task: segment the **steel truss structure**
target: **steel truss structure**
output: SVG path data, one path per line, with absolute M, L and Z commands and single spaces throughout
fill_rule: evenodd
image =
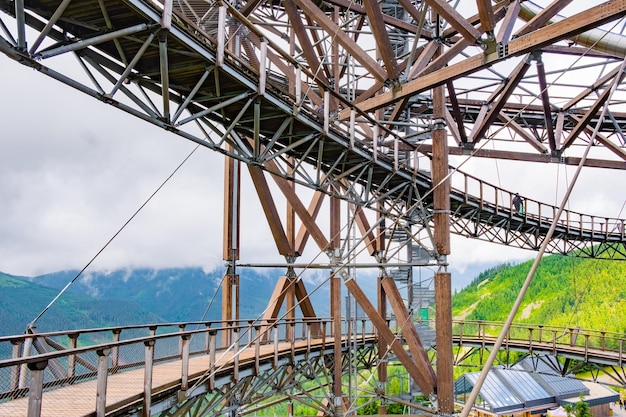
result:
M 267 367 L 257 374 L 241 375 L 240 379 L 233 381 L 229 375 L 215 381 L 216 390 L 208 390 L 202 386 L 197 386 L 193 393 L 188 393 L 185 400 L 180 402 L 174 401 L 175 405 L 168 407 L 172 399 L 167 399 L 153 407 L 153 412 L 163 409 L 153 415 L 161 417 L 184 417 L 228 415 L 235 416 L 252 414 L 267 406 L 287 401 L 305 404 L 323 415 L 335 415 L 336 412 L 332 394 L 333 377 L 327 370 L 333 369 L 336 358 L 340 358 L 340 365 L 345 375 L 353 373 L 359 377 L 359 384 L 368 383 L 372 377 L 370 371 L 378 367 L 378 355 L 375 343 L 360 344 L 345 346 L 341 356 L 336 356 L 333 351 L 319 352 L 296 358 L 292 361 L 281 361 L 278 367 Z M 341 404 L 348 407 L 355 409 L 356 404 Z
M 450 285 L 446 256 L 450 254 L 450 232 L 534 250 L 546 235 L 556 208 L 530 200 L 524 214 L 511 209 L 512 194 L 477 178 L 472 187 L 464 175 L 461 188 L 451 188 L 452 178 L 463 173 L 449 166 L 448 155 L 455 154 L 543 163 L 579 164 L 612 169 L 626 169 L 623 65 L 626 48 L 617 26 L 626 13 L 626 0 L 616 0 L 594 5 L 558 0 L 537 5 L 529 1 L 448 2 L 443 0 L 330 1 L 292 0 L 279 1 L 115 0 L 0 0 L 0 8 L 9 18 L 0 19 L 0 52 L 15 60 L 84 93 L 157 126 L 229 157 L 226 162 L 224 259 L 229 265 L 223 299 L 223 319 L 238 318 L 237 274 L 240 207 L 238 189 L 242 161 L 249 170 L 279 254 L 285 257 L 288 271 L 278 282 L 267 320 L 275 318 L 284 300 L 291 315 L 297 298 L 305 318 L 316 316 L 292 267 L 310 238 L 330 258 L 331 309 L 338 335 L 341 321 L 341 280 L 374 323 L 382 345 L 390 347 L 425 394 L 439 395 L 439 413 L 452 413 Z M 420 245 L 439 269 L 434 280 L 438 329 L 436 374 L 413 327 L 402 329 L 412 355 L 408 355 L 385 320 L 387 299 L 400 323 L 411 322 L 411 316 L 385 268 L 400 250 L 398 242 Z M 548 248 L 553 251 L 588 256 L 624 257 L 624 220 L 566 212 Z M 369 302 L 347 269 L 356 249 L 342 233 L 340 200 L 350 204 L 350 222 L 362 233 L 359 242 L 380 267 L 378 307 Z M 272 176 L 288 207 L 284 221 L 277 208 L 265 174 Z M 330 233 L 324 233 L 317 219 L 324 195 L 329 197 Z M 339 407 L 341 366 L 333 364 L 335 411 Z M 308 208 L 295 191 L 296 185 L 315 191 Z M 233 387 L 238 396 L 247 398 L 249 384 Z M 396 230 L 412 239 L 384 239 Z M 79 72 L 67 64 L 66 54 L 77 59 Z M 593 154 L 583 158 L 582 149 L 593 144 Z M 218 406 L 209 400 L 197 408 Z M 296 235 L 296 217 L 302 230 Z

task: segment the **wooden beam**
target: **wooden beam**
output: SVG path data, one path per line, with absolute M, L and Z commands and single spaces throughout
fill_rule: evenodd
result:
M 425 69 L 428 65 L 435 53 L 439 47 L 439 43 L 436 41 L 430 41 L 423 49 L 409 71 L 408 72 L 408 79 L 413 79 Z
M 413 34 L 417 34 L 418 27 L 412 23 L 384 14 L 382 15 L 383 19 L 386 24 L 392 27 L 400 29 Z M 354 13 L 365 16 L 366 14 L 365 8 L 359 4 L 349 0 L 327 0 L 328 3 L 342 7 L 344 10 L 348 10 Z M 417 10 L 410 0 L 399 0 L 400 3 L 411 16 L 415 13 L 414 10 Z M 411 6 L 410 9 L 404 6 L 405 3 Z M 421 35 L 426 35 L 423 30 Z M 419 21 L 419 19 L 415 17 L 415 21 Z M 417 16 L 419 16 L 419 11 L 417 11 Z
M 480 20 L 483 30 L 488 33 L 493 33 L 495 26 L 495 20 L 491 0 L 476 0 L 480 18 Z
M 455 29 L 471 44 L 473 44 L 481 37 L 481 32 L 479 31 L 473 26 L 445 0 L 426 0 L 427 4 L 440 15 Z
M 274 288 L 272 295 L 270 299 L 263 315 L 263 319 L 271 321 L 277 318 L 284 301 L 286 294 L 285 289 L 289 283 L 289 282 L 286 276 L 280 276 Z
M 240 232 L 239 228 L 240 210 L 240 186 L 241 164 L 233 158 L 225 157 L 224 178 L 224 209 L 223 213 L 224 217 L 223 226 L 223 260 L 229 260 L 234 261 L 239 259 L 239 238 Z
M 595 135 L 595 140 L 604 145 L 608 149 L 618 156 L 618 157 L 626 161 L 626 153 L 621 146 L 615 144 L 599 133 Z M 594 130 L 594 126 L 588 124 L 584 127 L 584 131 L 588 133 L 590 137 L 593 135 Z M 574 115 L 570 115 L 571 119 L 578 122 L 579 125 L 582 119 L 577 117 Z
M 406 307 L 394 280 L 389 277 L 383 277 L 381 282 L 396 317 L 396 324 L 400 329 L 412 355 L 412 356 L 418 367 L 423 373 L 423 378 L 430 381 L 433 385 L 437 385 L 437 378 L 431 364 L 427 353 L 422 344 L 414 324 L 413 319 L 410 315 Z
M 452 107 L 452 114 L 457 126 L 459 138 L 460 143 L 467 143 L 468 140 L 463 122 L 463 118 L 461 113 L 460 108 L 455 89 L 451 80 L 445 85 L 447 86 L 448 96 L 450 103 Z
M 280 254 L 284 256 L 293 255 L 293 248 L 291 248 L 283 227 L 271 192 L 269 188 L 261 168 L 250 164 L 246 164 L 250 173 L 251 177 L 270 228 L 273 237 Z
M 310 215 L 307 209 L 303 204 L 298 196 L 290 186 L 290 181 L 276 175 L 272 175 L 272 177 L 285 197 L 293 207 L 301 222 L 307 229 L 318 246 L 321 251 L 328 250 L 330 244 L 319 227 L 316 223 L 314 218 Z M 277 168 L 274 163 L 271 161 L 267 163 L 268 167 L 272 167 Z
M 495 103 L 492 103 L 483 121 L 478 126 L 472 134 L 469 141 L 476 143 L 483 138 L 489 128 L 507 102 L 509 98 L 527 71 L 530 67 L 530 56 L 526 56 L 517 66 L 507 80 L 507 82 Z
M 341 211 L 340 200 L 335 197 L 330 197 L 330 214 L 329 218 L 330 228 L 330 232 L 329 245 L 331 250 L 339 249 L 341 246 Z
M 510 39 L 512 31 L 517 20 L 519 14 L 520 8 L 520 2 L 517 0 L 513 0 L 508 6 L 506 13 L 499 30 L 496 36 L 496 42 L 504 44 L 507 44 Z
M 323 192 L 316 191 L 313 196 L 308 208 L 308 213 L 310 214 L 311 218 L 315 220 L 317 217 L 321 208 L 325 195 Z M 303 253 L 310 234 L 307 228 L 302 224 L 295 241 L 296 254 L 301 254 Z
M 333 320 L 333 347 L 335 360 L 333 361 L 332 378 L 333 384 L 332 393 L 334 398 L 333 411 L 339 411 L 337 409 L 342 397 L 342 382 L 343 374 L 341 356 L 342 358 L 342 327 L 341 304 L 341 279 L 333 272 L 330 278 L 330 298 L 331 316 Z
M 580 134 L 584 131 L 586 127 L 592 119 L 594 117 L 598 116 L 598 113 L 608 99 L 611 94 L 611 83 L 604 90 L 597 98 L 584 115 L 578 121 L 577 125 L 571 130 L 569 135 L 563 144 L 562 148 L 564 149 L 569 147 Z M 613 83 L 619 84 L 624 77 L 624 73 L 622 72 L 615 76 Z
M 461 135 L 458 127 L 457 122 L 454 117 L 446 107 L 446 120 L 447 126 L 457 145 L 458 146 L 463 146 L 464 143 L 466 143 L 467 138 L 465 138 L 465 142 L 461 139 Z
M 388 375 L 387 346 L 383 339 L 379 337 L 378 344 L 378 354 L 379 364 L 377 373 L 379 382 L 383 384 L 383 389 L 388 380 Z M 379 275 L 377 279 L 377 293 L 378 313 L 383 318 L 387 318 L 387 300 L 382 283 L 382 279 Z M 387 414 L 387 411 L 383 401 L 381 402 L 379 408 L 379 414 L 383 415 Z
M 586 88 L 562 106 L 562 110 L 565 111 L 569 110 L 576 105 L 582 100 L 605 85 L 613 79 L 619 70 L 619 67 L 615 67 L 610 71 L 606 74 L 592 83 L 588 88 Z
M 447 133 L 443 121 L 445 118 L 445 100 L 444 87 L 441 85 L 433 90 L 433 118 L 435 125 L 433 128 L 432 135 L 433 150 L 431 164 L 431 172 L 434 191 L 433 195 L 434 199 L 434 238 L 437 254 L 442 255 L 450 255 L 450 178 L 448 174 L 449 165 L 448 160 L 448 150 Z
M 537 29 L 548 24 L 553 17 L 573 0 L 554 0 L 551 4 L 544 8 L 536 15 L 525 25 L 520 29 L 519 29 L 515 35 L 517 37 L 522 36 L 528 34 Z
M 303 317 L 308 318 L 316 318 L 317 316 L 309 295 L 302 279 L 297 279 L 294 284 L 295 288 L 295 294 L 302 312 Z M 315 323 L 317 324 L 318 332 L 319 334 L 319 323 Z
M 415 363 L 395 335 L 389 328 L 385 319 L 381 316 L 368 299 L 366 295 L 358 285 L 354 279 L 348 279 L 344 281 L 346 287 L 369 318 L 378 332 L 379 336 L 388 347 L 394 352 L 396 356 L 419 387 L 424 396 L 435 392 L 436 386 L 433 385 L 430 380 L 423 378 L 422 372 Z
M 543 106 L 545 129 L 547 133 L 549 146 L 552 150 L 556 149 L 556 145 L 554 132 L 552 118 L 552 108 L 550 102 L 544 64 L 541 59 L 538 59 L 536 65 L 541 97 Z
M 546 154 L 548 153 L 548 149 L 531 134 L 525 129 L 504 113 L 499 113 L 498 117 L 509 127 L 512 129 L 539 152 Z
M 463 52 L 470 44 L 467 40 L 461 39 L 453 45 L 431 62 L 424 68 L 413 75 L 411 79 L 424 76 L 440 69 L 446 66 L 450 63 L 452 59 Z M 439 47 L 439 43 L 436 43 L 437 47 Z
M 340 43 L 346 51 L 352 55 L 354 59 L 358 61 L 376 78 L 380 81 L 385 81 L 387 78 L 387 72 L 365 51 L 355 42 L 335 23 L 330 20 L 323 11 L 318 8 L 311 0 L 295 0 L 299 7 L 322 28 L 328 33 L 334 35 L 334 40 Z
M 315 76 L 315 79 L 322 83 L 318 85 L 320 89 L 325 89 L 329 83 L 327 78 L 324 72 L 320 71 L 321 67 L 321 63 L 317 54 L 308 36 L 300 15 L 294 2 L 294 0 L 286 0 L 284 3 L 285 11 L 289 19 L 292 29 L 295 33 L 298 39 L 305 58 L 309 67 Z
M 394 80 L 398 78 L 397 63 L 394 52 L 392 48 L 390 38 L 384 23 L 380 6 L 377 0 L 364 0 L 363 2 L 369 21 L 373 36 L 378 48 L 378 50 L 387 70 L 387 78 Z
M 377 252 L 376 240 L 373 231 L 372 231 L 365 213 L 362 206 L 357 206 L 355 213 L 355 221 L 364 239 L 364 242 L 368 251 L 369 255 L 372 256 Z
M 590 8 L 580 13 L 510 41 L 508 45 L 508 55 L 504 57 L 479 55 L 472 56 L 461 62 L 447 66 L 408 82 L 393 90 L 379 95 L 358 104 L 357 108 L 361 111 L 366 112 L 386 106 L 407 96 L 411 96 L 445 83 L 450 80 L 454 80 L 488 67 L 498 62 L 536 50 L 561 40 L 572 37 L 585 31 L 626 15 L 626 0 L 614 0 Z M 350 109 L 340 111 L 339 118 L 344 121 L 350 114 Z
M 436 342 L 437 349 L 436 364 L 438 380 L 438 399 L 439 413 L 451 415 L 454 411 L 454 388 L 453 369 L 454 357 L 451 344 L 452 332 L 451 274 L 446 272 L 437 272 L 434 277 L 436 314 L 435 322 L 437 323 Z
M 548 163 L 557 162 L 565 165 L 576 166 L 580 164 L 581 158 L 575 157 L 563 157 L 555 160 L 550 154 L 535 154 L 513 151 L 507 151 L 483 149 L 477 149 L 470 152 L 458 147 L 449 147 L 447 152 L 451 155 L 458 155 L 458 156 L 470 154 L 474 157 L 483 158 L 491 158 L 505 160 L 511 160 L 532 162 L 539 163 Z M 587 158 L 585 162 L 584 166 L 611 169 L 626 170 L 626 162 L 603 159 L 599 159 Z M 425 155 L 432 156 L 432 145 L 424 144 L 420 144 L 418 150 Z

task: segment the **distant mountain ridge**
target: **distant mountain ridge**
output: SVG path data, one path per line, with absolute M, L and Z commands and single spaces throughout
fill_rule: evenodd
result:
M 221 316 L 221 271 L 205 271 L 200 268 L 175 268 L 159 270 L 140 268 L 87 273 L 80 277 L 38 322 L 40 330 L 46 331 L 146 323 L 190 321 L 201 320 L 218 320 Z M 575 258 L 552 255 L 543 259 L 516 318 L 516 322 L 589 328 L 621 332 L 626 329 L 626 275 L 626 262 Z M 470 320 L 504 321 L 533 262 L 529 261 L 518 265 L 504 264 L 481 272 L 468 286 L 453 295 L 453 316 Z M 34 277 L 21 277 L 0 273 L 0 335 L 22 333 L 28 323 L 35 318 L 70 280 L 76 276 L 77 271 L 63 271 Z M 245 318 L 259 317 L 271 297 L 279 271 L 266 271 L 262 274 L 246 268 L 240 274 L 240 317 Z M 310 295 L 317 314 L 322 317 L 328 317 L 329 296 L 327 286 Z M 365 292 L 375 288 L 366 281 L 361 281 Z M 312 292 L 314 286 L 309 283 L 306 290 Z
M 66 294 L 59 302 L 52 305 L 41 317 L 36 324 L 41 331 L 49 331 L 63 329 L 89 328 L 119 325 L 120 322 L 136 323 L 153 323 L 164 322 L 161 317 L 131 302 L 123 300 L 101 300 L 78 294 Z M 28 325 L 43 311 L 58 293 L 58 290 L 30 282 L 27 278 L 12 276 L 0 272 L 0 335 L 11 335 L 23 333 Z
M 218 320 L 221 316 L 221 289 L 222 271 L 206 271 L 200 268 L 181 268 L 159 269 L 138 268 L 107 271 L 88 272 L 81 276 L 38 322 L 41 330 L 45 331 L 132 324 L 205 320 Z M 33 277 L 21 277 L 0 273 L 0 334 L 20 334 L 25 327 L 58 293 L 69 282 L 75 277 L 78 271 L 62 271 Z M 264 274 L 248 269 L 240 273 L 240 318 L 254 318 L 260 316 L 272 295 L 276 279 L 281 273 Z M 328 290 L 322 289 L 310 295 L 318 316 L 328 316 Z

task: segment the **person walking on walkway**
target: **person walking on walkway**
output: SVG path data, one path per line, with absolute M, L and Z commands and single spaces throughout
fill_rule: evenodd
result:
M 520 196 L 519 193 L 515 193 L 515 194 L 512 200 L 513 208 L 516 213 L 524 214 L 523 213 L 524 210 L 523 205 L 523 200 Z

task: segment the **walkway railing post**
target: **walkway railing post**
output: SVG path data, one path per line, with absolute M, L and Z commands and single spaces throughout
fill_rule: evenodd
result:
M 239 331 L 239 327 L 233 327 L 232 329 L 234 340 L 233 338 L 234 343 L 233 352 L 233 371 L 232 378 L 233 382 L 237 382 L 239 379 L 239 353 L 240 348 Z
M 41 415 L 43 387 L 45 369 L 48 364 L 48 360 L 30 363 L 27 366 L 31 373 L 29 387 L 28 410 L 28 417 L 40 417 Z
M 604 352 L 606 346 L 605 345 L 605 339 L 606 333 L 605 331 L 601 331 L 601 348 Z
M 27 369 L 28 365 L 24 364 L 21 370 L 19 384 L 19 388 L 26 388 Z M 26 357 L 30 355 L 30 350 L 32 346 L 33 342 L 33 338 L 32 337 L 28 337 L 25 341 L 22 354 L 25 358 Z
M 111 372 L 113 373 L 117 372 L 119 365 L 119 347 L 120 346 L 116 345 L 112 348 L 111 358 L 112 358 L 111 368 Z M 120 329 L 115 329 L 111 332 L 113 333 L 113 342 L 116 342 L 115 343 L 119 342 L 121 338 L 121 334 L 122 330 Z
M 10 390 L 16 390 L 19 386 L 20 375 L 21 367 L 20 365 L 16 365 L 11 367 L 11 371 Z M 12 348 L 12 359 L 16 359 L 21 357 L 23 344 L 24 344 L 24 338 L 20 338 L 11 340 Z
M 225 40 L 226 32 L 225 34 L 226 20 L 226 8 L 220 1 L 219 5 L 218 10 L 217 40 L 217 44 L 216 67 L 222 67 L 224 63 L 225 47 Z
M 68 357 L 67 374 L 66 373 L 67 378 L 71 378 L 75 376 L 76 355 L 71 353 Z M 76 333 L 72 333 L 67 335 L 70 340 L 70 344 L 69 348 L 74 350 L 77 346 L 77 340 L 80 334 Z
M 366 320 L 362 319 L 361 321 L 362 327 L 362 342 L 365 343 L 366 337 Z
M 279 327 L 275 326 L 272 328 L 274 337 L 274 354 L 273 369 L 278 369 L 278 353 L 279 337 L 279 333 L 278 328 Z
M 150 410 L 151 406 L 152 384 L 153 372 L 154 352 L 155 340 L 150 340 L 145 342 L 145 356 L 144 379 L 144 393 L 143 402 L 142 417 L 150 417 L 151 413 Z
M 211 324 L 209 323 L 205 323 L 205 330 L 207 330 L 205 333 L 205 350 L 208 355 L 210 353 L 211 337 L 211 331 L 209 331 Z
M 98 358 L 97 382 L 96 395 L 96 417 L 105 417 L 106 413 L 106 396 L 108 377 L 108 367 L 109 355 L 112 349 L 100 349 L 96 351 Z
M 189 362 L 190 342 L 190 336 L 187 334 L 183 334 L 181 337 L 181 391 L 186 391 L 188 388 Z
M 261 336 L 260 334 L 261 326 L 257 325 L 253 328 L 255 328 L 255 367 L 254 372 L 257 376 L 260 372 L 260 346 Z
M 312 332 L 311 323 L 307 321 L 306 326 L 306 332 L 307 330 L 306 337 L 306 344 L 307 342 L 306 354 L 305 356 L 307 360 L 308 360 L 311 350 L 311 346 Z
M 178 355 L 182 357 L 184 341 L 182 337 L 179 340 L 179 346 Z M 179 332 L 184 332 L 186 328 L 186 326 L 185 324 L 181 324 L 177 327 L 179 327 Z
M 290 334 L 294 336 L 294 337 L 291 337 L 289 341 L 291 346 L 290 347 L 290 362 L 295 364 L 295 324 L 292 320 L 288 325 L 288 334 Z
M 216 355 L 216 338 L 217 330 L 209 330 L 209 363 L 211 368 L 215 367 Z M 214 372 L 211 372 L 209 378 L 209 390 L 212 391 L 215 389 L 215 376 Z

